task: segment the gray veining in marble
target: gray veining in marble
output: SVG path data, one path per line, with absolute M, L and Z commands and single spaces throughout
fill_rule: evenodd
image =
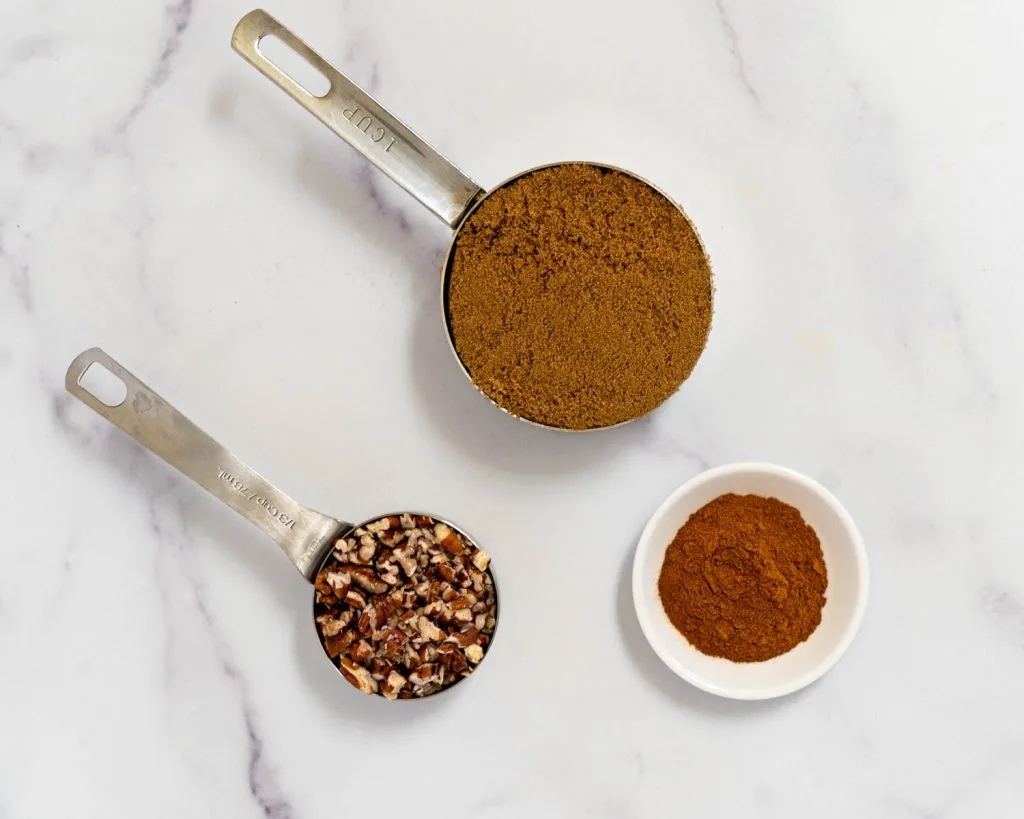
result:
M 597 436 L 563 436 L 513 423 L 476 394 L 451 359 L 440 318 L 437 270 L 449 232 L 230 52 L 229 33 L 248 5 L 227 0 L 136 3 L 6 0 L 0 32 L 0 394 L 7 426 L 0 440 L 0 498 L 7 535 L 0 549 L 0 819 L 372 816 L 434 818 L 745 816 L 855 819 L 1006 819 L 1024 811 L 1024 547 L 1017 515 L 1024 457 L 1020 250 L 1024 129 L 1020 4 L 672 0 L 487 3 L 314 0 L 269 8 L 486 187 L 534 164 L 573 158 L 603 160 L 648 175 L 688 209 L 712 255 L 719 288 L 711 344 L 690 382 L 651 419 Z M 364 698 L 340 684 L 309 628 L 309 589 L 274 547 L 63 393 L 63 370 L 80 350 L 99 344 L 246 460 L 315 508 L 353 518 L 394 507 L 432 508 L 465 524 L 501 564 L 504 631 L 480 674 L 450 697 L 404 709 Z M 754 458 L 809 472 L 838 494 L 860 523 L 872 561 L 872 600 L 850 653 L 818 684 L 781 702 L 720 702 L 680 683 L 647 649 L 630 607 L 628 572 L 634 542 L 648 515 L 675 486 L 708 466 Z

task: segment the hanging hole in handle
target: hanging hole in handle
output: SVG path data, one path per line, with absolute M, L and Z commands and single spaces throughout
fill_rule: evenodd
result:
M 92 362 L 78 380 L 79 385 L 87 392 L 107 407 L 115 408 L 123 404 L 127 396 L 127 387 L 121 379 L 103 365 L 97 362 Z
M 270 34 L 261 38 L 257 44 L 257 48 L 261 54 L 305 91 L 314 97 L 323 98 L 331 89 L 331 81 L 306 59 L 276 35 Z

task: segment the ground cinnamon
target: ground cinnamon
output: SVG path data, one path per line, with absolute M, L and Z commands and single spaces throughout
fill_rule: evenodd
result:
M 667 549 L 657 586 L 667 617 L 691 644 L 705 654 L 740 662 L 765 661 L 788 651 L 806 639 L 820 623 L 827 585 L 827 573 L 819 539 L 797 509 L 773 498 L 750 495 L 723 494 L 691 515 Z
M 571 429 L 608 426 L 644 415 L 669 397 L 690 374 L 705 345 L 712 319 L 712 281 L 709 263 L 695 231 L 681 211 L 657 190 L 628 174 L 597 166 L 569 164 L 537 170 L 492 193 L 461 228 L 455 248 L 448 292 L 448 316 L 455 348 L 476 385 L 499 405 L 528 420 Z

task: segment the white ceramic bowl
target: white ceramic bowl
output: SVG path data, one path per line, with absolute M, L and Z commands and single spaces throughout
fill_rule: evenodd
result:
M 850 515 L 831 493 L 815 481 L 790 469 L 763 463 L 737 463 L 708 470 L 681 486 L 659 507 L 643 531 L 636 552 L 633 569 L 633 595 L 635 608 L 644 635 L 663 662 L 684 680 L 712 694 L 735 699 L 754 700 L 774 698 L 800 690 L 826 673 L 848 648 L 862 620 L 868 596 L 868 563 L 862 539 Z M 725 493 L 752 494 L 774 497 L 798 509 L 820 539 L 829 578 L 821 623 L 808 639 L 784 655 L 759 663 L 738 663 L 701 654 L 670 623 L 660 601 L 657 583 L 667 547 L 690 515 L 715 498 Z

